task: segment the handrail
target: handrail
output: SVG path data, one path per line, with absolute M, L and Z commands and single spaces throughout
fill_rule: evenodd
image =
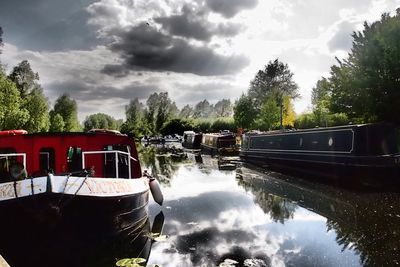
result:
M 83 151 L 82 154 L 82 168 L 85 169 L 85 154 L 107 154 L 114 153 L 115 155 L 115 162 L 116 174 L 116 178 L 119 178 L 118 159 L 118 153 L 128 156 L 129 159 L 128 164 L 129 179 L 131 179 L 131 160 L 136 161 L 138 160 L 134 158 L 128 153 L 123 151 L 115 150 L 108 150 L 106 151 Z

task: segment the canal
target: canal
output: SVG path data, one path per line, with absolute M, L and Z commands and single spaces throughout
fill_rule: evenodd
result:
M 163 266 L 395 266 L 400 264 L 400 194 L 370 190 L 338 187 L 282 175 L 265 169 L 261 170 L 241 163 L 238 158 L 221 158 L 170 150 L 149 148 L 142 153 L 146 167 L 160 180 L 165 198 L 164 206 L 160 209 L 156 204 L 149 205 L 152 218 L 162 209 L 165 219 L 162 234 L 169 236 L 165 241 L 153 243 L 148 264 L 158 264 Z
M 10 233 L 11 242 L 2 237 L 1 254 L 13 267 L 24 266 L 114 266 L 165 266 L 177 267 L 204 266 L 395 266 L 400 264 L 400 193 L 339 187 L 285 175 L 266 169 L 261 169 L 241 163 L 239 157 L 216 157 L 185 151 L 178 147 L 148 147 L 140 149 L 141 165 L 158 179 L 164 194 L 164 203 L 161 208 L 150 196 L 149 219 L 142 229 L 109 237 L 99 233 L 88 237 L 76 232 L 51 232 L 32 229 L 27 225 L 24 233 Z M 148 263 L 129 264 L 143 257 Z

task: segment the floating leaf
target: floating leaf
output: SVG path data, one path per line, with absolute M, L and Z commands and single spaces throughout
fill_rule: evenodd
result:
M 116 262 L 116 266 L 121 267 L 141 267 L 140 263 L 145 263 L 146 261 L 146 259 L 142 258 L 126 258 L 124 259 L 119 260 Z
M 131 260 L 130 258 L 126 258 L 124 259 L 119 260 L 116 262 L 116 266 L 125 266 L 132 261 Z

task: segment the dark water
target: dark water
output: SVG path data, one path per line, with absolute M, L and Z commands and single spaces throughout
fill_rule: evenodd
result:
M 244 164 L 236 157 L 220 158 L 163 147 L 152 147 L 141 150 L 141 161 L 144 169 L 148 170 L 160 181 L 165 200 L 163 206 L 159 206 L 151 199 L 149 209 L 150 217 L 145 226 L 138 231 L 105 238 L 99 232 L 96 238 L 87 239 L 73 233 L 53 234 L 40 241 L 22 242 L 24 238 L 16 236 L 11 247 L 2 241 L 1 248 L 10 247 L 3 256 L 12 259 L 16 266 L 115 266 L 118 259 L 142 257 L 148 260 L 147 265 L 174 266 L 395 266 L 400 264 L 400 194 L 391 192 L 348 189 L 287 176 L 267 170 L 262 170 Z M 161 232 L 167 240 L 151 241 L 150 233 Z
M 257 170 L 253 167 L 241 164 L 238 158 L 213 158 L 209 156 L 190 153 L 173 153 L 161 154 L 153 148 L 147 151 L 146 167 L 157 175 L 162 185 L 165 198 L 163 209 L 165 220 L 163 234 L 170 236 L 166 241 L 153 243 L 148 264 L 159 264 L 163 266 L 217 266 L 227 259 L 235 260 L 238 264 L 230 266 L 395 266 L 400 264 L 400 197 L 399 193 L 373 192 L 369 190 L 351 190 L 285 176 L 266 170 Z M 161 209 L 153 203 L 150 207 L 151 215 L 156 213 Z

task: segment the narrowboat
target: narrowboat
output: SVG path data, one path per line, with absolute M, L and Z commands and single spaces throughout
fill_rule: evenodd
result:
M 400 130 L 393 125 L 381 123 L 382 124 L 368 124 L 321 128 L 302 130 L 280 131 L 265 133 L 244 133 L 240 156 L 242 160 L 264 166 L 277 166 L 283 169 L 293 169 L 297 171 L 326 176 L 341 177 L 355 176 L 364 177 L 392 177 L 399 178 L 400 162 Z
M 202 133 L 196 133 L 193 131 L 184 131 L 183 136 L 182 146 L 185 148 L 192 149 L 200 149 L 201 146 L 200 146 L 202 138 Z
M 208 152 L 212 154 L 227 155 L 236 155 L 240 152 L 239 151 L 236 145 L 236 138 L 234 134 L 230 132 L 226 131 L 222 131 L 219 133 L 211 133 L 203 134 L 202 138 L 201 147 L 203 151 Z
M 24 131 L 6 131 L 0 132 L 0 212 L 4 215 L 0 221 L 1 229 L 9 229 L 17 222 L 21 222 L 25 225 L 44 225 L 47 229 L 49 224 L 59 223 L 74 227 L 79 230 L 112 231 L 138 227 L 148 219 L 148 207 L 149 191 L 157 202 L 162 205 L 162 195 L 157 183 L 147 172 L 142 173 L 134 140 L 132 137 L 113 131 L 97 129 L 84 133 L 42 133 L 28 134 Z

